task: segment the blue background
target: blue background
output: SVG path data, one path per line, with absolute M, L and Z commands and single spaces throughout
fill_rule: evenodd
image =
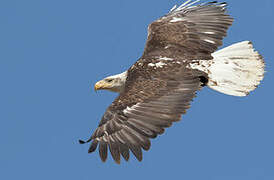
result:
M 227 36 L 224 40 L 224 46 L 243 40 L 252 40 L 256 49 L 265 57 L 267 74 L 258 89 L 247 97 L 241 98 L 224 95 L 207 88 L 201 90 L 182 121 L 167 129 L 165 134 L 153 140 L 151 150 L 144 153 L 144 160 L 140 163 L 132 155 L 129 162 L 122 161 L 120 165 L 115 164 L 110 157 L 106 163 L 101 163 L 98 153 L 87 154 L 88 145 L 78 145 L 78 138 L 87 139 L 95 129 L 104 111 L 117 94 L 103 91 L 96 93 L 92 90 L 94 83 L 106 76 L 122 72 L 131 66 L 142 54 L 147 34 L 147 25 L 166 13 L 175 4 L 182 4 L 180 0 L 117 0 L 113 1 L 69 0 L 1 0 L 0 7 L 0 179 L 65 179 L 69 180 L 108 179 L 159 179 L 176 178 L 192 180 L 256 180 L 254 179 L 274 180 L 274 151 L 273 84 L 273 78 L 274 6 L 274 0 L 249 1 L 245 0 L 228 0 L 230 14 L 236 19 Z

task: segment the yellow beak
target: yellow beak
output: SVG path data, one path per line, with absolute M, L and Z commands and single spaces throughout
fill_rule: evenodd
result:
M 106 89 L 108 86 L 108 84 L 103 81 L 99 81 L 95 84 L 94 89 L 96 91 L 102 89 Z

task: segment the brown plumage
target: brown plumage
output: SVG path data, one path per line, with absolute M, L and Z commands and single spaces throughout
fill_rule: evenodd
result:
M 229 26 L 232 24 L 233 20 L 229 15 L 225 14 L 226 8 L 226 3 L 211 2 L 209 3 L 193 6 L 172 11 L 158 20 L 150 24 L 148 28 L 148 37 L 143 56 L 153 57 L 153 56 L 157 57 L 161 56 L 166 57 L 189 60 L 198 59 L 212 59 L 211 53 L 217 50 L 218 46 L 221 46 L 223 37 L 226 36 L 226 32 Z
M 172 123 L 180 120 L 182 116 L 190 106 L 190 102 L 195 96 L 196 91 L 202 87 L 201 77 L 207 78 L 207 74 L 201 71 L 187 68 L 190 61 L 200 59 L 207 60 L 212 59 L 211 54 L 220 46 L 228 28 L 232 23 L 233 19 L 225 14 L 227 4 L 223 3 L 212 2 L 188 7 L 187 4 L 172 11 L 158 20 L 149 25 L 148 30 L 148 38 L 143 55 L 127 72 L 127 76 L 124 89 L 114 101 L 107 109 L 94 133 L 89 141 L 93 141 L 89 149 L 89 153 L 94 152 L 99 144 L 99 153 L 102 161 L 106 161 L 109 149 L 112 156 L 116 163 L 120 163 L 121 154 L 126 161 L 129 159 L 129 149 L 140 162 L 142 159 L 142 149 L 147 151 L 150 147 L 150 138 L 154 138 L 158 135 L 164 133 L 164 128 L 170 127 Z

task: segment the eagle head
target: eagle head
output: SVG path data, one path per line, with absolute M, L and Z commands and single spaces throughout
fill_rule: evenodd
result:
M 95 91 L 100 90 L 109 90 L 109 91 L 121 93 L 124 89 L 125 88 L 125 84 L 127 76 L 127 71 L 123 72 L 123 73 L 111 76 L 109 76 L 105 78 L 104 79 L 97 82 L 94 87 Z

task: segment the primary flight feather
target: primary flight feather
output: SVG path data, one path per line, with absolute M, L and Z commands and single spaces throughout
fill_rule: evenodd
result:
M 88 153 L 94 152 L 99 145 L 99 153 L 102 161 L 106 161 L 108 154 L 108 149 L 116 163 L 120 163 L 121 156 L 127 161 L 131 151 L 138 160 L 142 161 L 142 149 L 147 151 L 151 147 L 150 138 L 154 138 L 158 135 L 164 133 L 164 128 L 170 127 L 173 122 L 179 121 L 190 105 L 191 100 L 195 97 L 196 91 L 207 85 L 208 87 L 225 94 L 236 96 L 246 96 L 250 91 L 254 90 L 263 78 L 264 70 L 264 62 L 261 56 L 254 50 L 251 42 L 247 41 L 240 42 L 218 51 L 216 51 L 218 47 L 222 45 L 222 41 L 226 34 L 228 27 L 232 24 L 233 20 L 226 12 L 227 3 L 209 2 L 210 3 L 197 4 L 198 1 L 194 1 L 189 0 L 180 6 L 174 8 L 167 14 L 149 25 L 148 30 L 148 36 L 143 55 L 139 60 L 126 71 L 120 74 L 108 77 L 100 81 L 95 84 L 95 90 L 106 90 L 121 93 L 107 109 L 100 122 L 98 127 L 87 142 L 92 141 Z M 80 140 L 80 143 L 85 143 L 85 141 Z

